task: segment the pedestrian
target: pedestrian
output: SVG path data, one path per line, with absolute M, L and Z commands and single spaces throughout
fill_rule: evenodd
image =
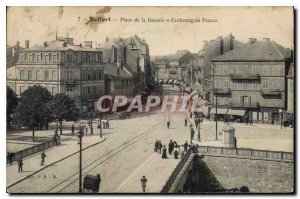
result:
M 103 123 L 103 128 L 106 129 L 106 122 L 105 121 L 101 122 Z
M 15 155 L 14 153 L 9 153 L 8 151 L 8 162 L 11 166 L 12 165 L 13 159 Z
M 184 126 L 187 127 L 187 118 L 185 118 L 184 122 Z
M 159 142 L 160 141 L 156 140 L 154 148 L 154 152 L 157 152 L 159 144 Z
M 174 144 L 172 140 L 170 140 L 168 149 L 169 153 L 170 154 L 171 154 L 174 146 Z
M 158 154 L 161 154 L 161 150 L 163 147 L 162 143 L 160 142 L 162 141 L 159 141 L 158 148 Z
M 187 152 L 188 146 L 188 142 L 186 141 L 184 145 L 184 151 Z
M 181 151 L 181 158 L 185 157 L 184 156 L 184 151 Z
M 74 135 L 74 124 L 73 122 L 71 129 L 72 135 Z
M 55 134 L 53 138 L 53 140 L 56 146 L 57 144 L 57 134 Z
M 190 112 L 190 118 L 192 118 L 192 112 Z
M 174 159 L 178 159 L 178 156 L 179 154 L 177 150 L 175 150 L 174 155 Z
M 22 157 L 20 157 L 18 161 L 18 173 L 23 172 L 23 167 L 22 169 L 23 163 Z
M 42 151 L 41 156 L 41 166 L 45 165 L 44 164 L 45 158 L 47 157 L 44 151 Z
M 107 119 L 106 123 L 106 127 L 109 129 L 110 128 L 109 125 L 109 121 Z
M 170 126 L 170 121 L 168 121 L 167 123 L 167 127 L 169 130 Z
M 88 127 L 85 126 L 85 133 L 87 136 L 88 132 Z
M 189 143 L 192 143 L 192 141 L 194 138 L 194 136 L 195 132 L 193 128 L 191 128 L 191 142 Z
M 251 117 L 250 122 L 250 126 L 254 126 L 253 123 L 253 119 Z
M 165 159 L 169 158 L 167 156 L 167 150 L 165 145 L 164 144 L 163 149 L 162 158 Z

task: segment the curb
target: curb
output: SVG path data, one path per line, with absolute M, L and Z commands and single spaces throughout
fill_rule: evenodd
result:
M 28 175 L 27 176 L 12 183 L 7 186 L 6 189 L 8 189 L 17 184 L 28 178 L 41 171 L 55 164 L 72 156 L 80 152 L 79 151 L 79 150 L 75 152 L 64 157 L 41 168 Z M 105 141 L 106 139 L 106 137 L 104 137 L 104 139 L 99 142 L 92 144 L 82 149 L 82 151 L 83 151 L 91 147 L 101 143 Z

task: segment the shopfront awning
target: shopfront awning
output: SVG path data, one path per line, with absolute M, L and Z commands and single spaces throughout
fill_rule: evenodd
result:
M 219 115 L 223 115 L 227 114 L 228 110 L 229 109 L 219 108 L 217 110 L 217 114 Z M 210 111 L 210 114 L 216 114 L 216 108 L 212 108 Z
M 240 116 L 244 116 L 246 111 L 244 110 L 237 110 L 229 109 L 229 112 L 228 110 L 227 115 L 233 115 Z

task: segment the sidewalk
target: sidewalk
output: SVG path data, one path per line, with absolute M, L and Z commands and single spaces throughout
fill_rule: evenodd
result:
M 17 162 L 14 162 L 13 165 L 7 165 L 6 170 L 7 175 L 6 176 L 6 182 L 7 186 L 11 185 L 28 177 L 38 171 L 42 170 L 47 167 L 78 152 L 79 148 L 78 140 L 77 136 L 67 136 L 61 135 L 61 144 L 57 146 L 44 150 L 47 156 L 45 160 L 45 165 L 40 167 L 41 157 L 41 153 L 37 153 L 31 156 L 29 156 L 23 159 L 23 172 L 18 174 L 18 167 Z M 83 144 L 82 148 L 83 150 L 92 146 L 100 143 L 105 141 L 105 137 L 100 138 L 99 135 L 94 135 L 92 136 L 88 135 L 83 137 Z

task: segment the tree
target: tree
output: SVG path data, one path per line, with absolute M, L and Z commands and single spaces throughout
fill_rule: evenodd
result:
M 34 137 L 35 129 L 39 129 L 44 125 L 49 125 L 47 124 L 51 121 L 50 114 L 50 110 L 47 103 L 52 99 L 52 96 L 49 91 L 41 86 L 38 86 L 34 85 L 34 86 L 28 89 L 21 94 L 21 97 L 19 102 L 19 106 L 15 109 L 14 120 L 18 125 L 27 127 L 31 129 L 32 129 L 32 134 L 33 140 L 34 142 Z
M 49 107 L 51 110 L 53 119 L 55 119 L 59 121 L 60 125 L 60 134 L 62 134 L 62 121 L 64 120 L 69 121 L 73 121 L 78 119 L 79 115 L 79 109 L 77 108 L 75 100 L 74 100 L 67 95 L 62 93 L 55 95 L 52 101 L 49 102 Z
M 7 96 L 7 104 L 6 119 L 8 128 L 10 128 L 12 117 L 13 112 L 17 106 L 18 104 L 18 99 L 16 94 L 11 88 L 7 86 L 6 94 Z

